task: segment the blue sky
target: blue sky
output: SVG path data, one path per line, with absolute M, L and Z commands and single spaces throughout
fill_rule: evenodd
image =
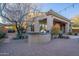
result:
M 51 9 L 66 17 L 67 18 L 71 19 L 73 17 L 77 15 L 79 15 L 79 4 L 76 4 L 76 2 L 73 9 L 73 6 L 64 10 L 61 9 L 63 9 L 73 4 L 74 3 L 44 3 L 39 6 L 41 6 L 41 10 L 44 12 L 50 10 Z M 57 12 L 61 10 L 62 10 L 61 12 Z
M 46 12 L 51 9 L 55 11 L 67 18 L 70 19 L 75 16 L 78 15 L 79 15 L 79 4 L 76 4 L 76 2 L 74 8 L 72 7 L 65 9 L 67 10 L 62 10 L 62 8 L 63 9 L 73 4 L 74 3 L 42 3 L 40 4 L 41 10 L 41 11 Z M 0 22 L 2 22 L 1 18 L 0 17 Z M 60 11 L 61 10 L 63 11 L 59 12 L 61 13 L 57 12 Z

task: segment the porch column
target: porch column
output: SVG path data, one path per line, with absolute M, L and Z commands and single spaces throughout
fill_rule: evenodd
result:
M 68 22 L 65 27 L 65 31 L 67 34 L 70 30 L 70 23 Z
M 47 15 L 47 30 L 50 31 L 51 31 L 53 24 L 53 18 L 50 14 L 48 17 Z
M 34 28 L 34 32 L 39 32 L 40 28 L 39 19 L 38 17 L 35 21 Z

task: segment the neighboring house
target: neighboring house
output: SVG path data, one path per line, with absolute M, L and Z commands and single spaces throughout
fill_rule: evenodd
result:
M 79 27 L 72 27 L 72 32 L 75 33 L 79 33 Z
M 73 19 L 72 21 L 71 19 L 72 31 L 74 33 L 79 33 L 79 19 Z
M 6 20 L 0 16 L 0 29 L 5 32 L 12 31 L 16 31 L 16 29 L 15 25 L 10 23 L 11 22 L 7 22 L 7 20 Z
M 42 12 L 41 11 L 41 15 L 37 17 L 34 21 L 33 27 L 34 25 L 34 30 L 32 31 L 36 32 L 38 32 L 42 29 L 41 28 L 43 28 L 48 31 L 51 31 L 53 27 L 57 24 L 59 25 L 60 29 L 60 31 L 64 32 L 62 33 L 67 33 L 71 30 L 70 27 L 70 20 L 64 17 L 57 13 L 52 10 L 47 11 L 49 12 Z M 31 31 L 30 27 L 28 30 L 30 30 Z M 43 13 L 43 16 L 42 14 Z M 42 31 L 43 31 L 44 30 L 42 30 Z
M 79 33 L 79 25 L 72 24 L 72 32 L 75 33 Z
M 15 25 L 11 24 L 3 24 L 0 26 L 2 31 L 5 32 L 14 31 L 15 33 L 16 29 Z

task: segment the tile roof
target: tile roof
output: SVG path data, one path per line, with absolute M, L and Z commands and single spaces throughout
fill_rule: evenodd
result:
M 52 10 L 50 10 L 45 14 L 50 15 L 52 15 L 62 19 L 70 22 L 71 21 L 67 18 L 63 16 Z

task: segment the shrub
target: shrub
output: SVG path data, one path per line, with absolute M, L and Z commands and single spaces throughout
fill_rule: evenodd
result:
M 59 35 L 60 29 L 60 28 L 59 24 L 57 24 L 53 26 L 52 31 L 54 35 Z
M 0 39 L 5 37 L 5 33 L 1 31 L 0 32 Z
M 74 33 L 74 35 L 79 35 L 76 33 Z
M 73 33 L 71 32 L 69 32 L 68 35 L 73 35 Z
M 59 33 L 59 38 L 62 38 L 63 36 L 63 34 L 61 33 Z

